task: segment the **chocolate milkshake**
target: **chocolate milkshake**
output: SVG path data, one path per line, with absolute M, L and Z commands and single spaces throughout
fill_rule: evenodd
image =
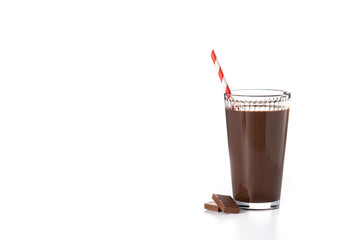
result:
M 226 105 L 226 114 L 227 130 L 231 172 L 233 196 L 237 203 L 244 208 L 258 209 L 269 208 L 276 208 L 279 206 L 281 190 L 285 150 L 289 112 L 288 106 L 265 101 L 252 103 L 248 101 L 244 103 L 234 100 L 240 96 L 234 96 L 234 90 L 231 99 L 225 99 Z M 271 100 L 277 97 L 271 96 Z M 252 96 L 246 96 L 247 99 Z M 259 98 L 263 96 L 255 96 Z

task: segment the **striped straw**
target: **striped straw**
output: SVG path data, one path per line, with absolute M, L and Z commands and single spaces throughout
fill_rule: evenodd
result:
M 215 53 L 214 50 L 212 50 L 211 55 L 211 57 L 215 66 L 215 67 L 218 72 L 218 76 L 219 74 L 220 79 L 225 91 L 225 93 L 230 94 L 231 94 L 231 92 L 228 85 L 223 73 L 223 72 L 220 65 L 218 61 Z

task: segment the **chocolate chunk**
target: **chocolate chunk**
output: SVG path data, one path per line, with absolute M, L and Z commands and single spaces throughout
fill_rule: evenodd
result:
M 234 195 L 235 199 L 236 199 L 243 202 L 250 202 L 250 198 L 248 192 L 248 190 L 241 184 L 238 185 L 238 190 L 235 196 Z
M 219 207 L 218 207 L 214 201 L 211 201 L 204 204 L 204 209 L 210 210 L 214 211 L 219 212 L 221 211 Z
M 213 193 L 212 198 L 221 210 L 222 212 L 227 213 L 238 213 L 240 212 L 240 208 L 239 207 L 236 203 L 231 196 L 222 195 L 218 194 L 214 194 Z

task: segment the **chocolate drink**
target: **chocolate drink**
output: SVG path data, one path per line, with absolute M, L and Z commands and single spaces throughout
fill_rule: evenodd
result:
M 289 109 L 284 110 L 264 111 L 237 111 L 226 109 L 226 114 L 228 141 L 231 169 L 233 196 L 235 200 L 250 203 L 259 203 L 272 202 L 280 200 L 282 178 L 287 131 Z

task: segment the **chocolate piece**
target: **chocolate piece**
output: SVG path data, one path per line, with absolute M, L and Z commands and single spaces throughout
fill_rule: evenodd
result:
M 214 211 L 219 212 L 221 211 L 219 207 L 218 206 L 214 201 L 211 201 L 204 204 L 204 209 L 210 210 Z
M 227 213 L 238 213 L 240 212 L 240 208 L 239 207 L 236 203 L 231 196 L 222 195 L 218 194 L 214 194 L 213 193 L 212 198 L 221 210 L 222 212 Z

